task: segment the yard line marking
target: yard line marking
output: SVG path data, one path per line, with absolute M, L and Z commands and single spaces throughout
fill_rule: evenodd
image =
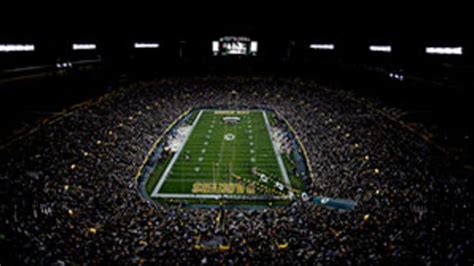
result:
M 180 146 L 170 162 L 167 166 L 159 181 L 155 187 L 153 191 L 151 196 L 154 197 L 157 195 L 168 175 L 175 163 L 179 155 L 183 149 L 188 140 L 201 117 L 203 113 L 203 111 L 201 110 L 192 125 L 192 127 L 190 131 L 183 142 L 181 146 Z
M 220 152 L 218 156 L 218 158 L 219 158 L 217 163 L 218 167 L 217 172 L 217 177 L 220 177 L 221 163 L 223 158 L 223 154 L 225 142 L 224 138 L 222 138 L 221 143 Z M 226 134 L 227 130 L 227 124 L 224 124 L 224 134 Z M 214 180 L 214 175 L 213 178 Z M 215 183 L 215 180 L 214 181 Z

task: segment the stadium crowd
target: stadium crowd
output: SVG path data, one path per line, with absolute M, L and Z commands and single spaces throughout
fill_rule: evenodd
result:
M 451 158 L 402 126 L 372 108 L 353 100 L 354 96 L 348 92 L 319 86 L 313 82 L 299 79 L 276 79 L 260 77 L 208 77 L 204 78 L 173 78 L 140 82 L 118 89 L 86 106 L 75 109 L 53 122 L 42 126 L 36 133 L 0 152 L 0 177 L 7 186 L 8 196 L 2 215 L 3 240 L 12 252 L 6 257 L 23 264 L 101 264 L 113 262 L 120 264 L 263 264 L 271 260 L 275 264 L 366 264 L 404 263 L 441 264 L 464 264 L 473 261 L 473 200 L 468 181 L 470 174 L 454 164 Z M 284 116 L 295 129 L 307 150 L 314 174 L 313 180 L 306 189 L 308 194 L 355 200 L 357 205 L 354 211 L 341 211 L 298 200 L 286 207 L 257 209 L 223 208 L 192 208 L 179 205 L 156 205 L 143 198 L 137 190 L 134 177 L 148 150 L 156 139 L 175 118 L 190 108 L 210 105 L 232 107 L 259 106 L 273 108 Z M 221 248 L 208 250 L 198 244 L 222 238 Z

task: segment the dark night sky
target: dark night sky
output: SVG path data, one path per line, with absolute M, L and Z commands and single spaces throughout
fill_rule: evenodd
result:
M 238 3 L 228 2 L 209 4 L 212 8 L 195 2 L 192 6 L 188 3 L 181 3 L 176 7 L 166 6 L 161 3 L 145 6 L 136 4 L 100 6 L 96 3 L 92 5 L 82 2 L 67 4 L 61 9 L 55 6 L 48 8 L 42 5 L 37 9 L 33 7 L 11 9 L 3 8 L 0 40 L 75 40 L 79 39 L 110 40 L 141 38 L 179 39 L 197 40 L 210 39 L 224 35 L 244 35 L 262 39 L 299 39 L 332 38 L 351 39 L 358 38 L 410 40 L 419 39 L 464 40 L 472 38 L 471 8 L 452 1 L 439 3 L 435 2 L 425 3 L 380 1 L 373 3 L 350 3 L 346 1 L 339 3 L 331 3 L 332 7 L 315 1 L 304 6 L 293 3 L 285 3 L 279 6 L 274 3 L 266 6 L 256 3 Z

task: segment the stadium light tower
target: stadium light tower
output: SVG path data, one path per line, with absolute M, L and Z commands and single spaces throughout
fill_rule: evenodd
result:
M 180 62 L 183 61 L 183 50 L 185 45 L 186 47 L 187 42 L 183 40 L 182 39 L 179 43 L 179 50 L 178 52 L 179 56 L 179 60 Z

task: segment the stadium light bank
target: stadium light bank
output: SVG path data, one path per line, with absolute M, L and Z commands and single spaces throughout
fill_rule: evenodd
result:
M 0 44 L 0 52 L 30 52 L 35 50 L 35 46 L 31 44 Z
M 392 49 L 391 46 L 387 45 L 370 45 L 369 48 L 370 51 L 374 52 L 378 52 L 391 53 Z
M 155 48 L 159 48 L 159 43 L 141 43 L 135 42 L 134 44 L 134 48 L 139 49 L 146 49 Z
M 452 55 L 462 55 L 463 53 L 463 47 L 427 47 L 426 46 L 425 51 L 427 54 L 433 54 Z
M 312 49 L 321 50 L 333 50 L 335 49 L 335 45 L 333 44 L 310 44 L 310 48 Z
M 73 50 L 95 50 L 96 48 L 96 44 L 73 44 L 73 47 L 72 45 Z

